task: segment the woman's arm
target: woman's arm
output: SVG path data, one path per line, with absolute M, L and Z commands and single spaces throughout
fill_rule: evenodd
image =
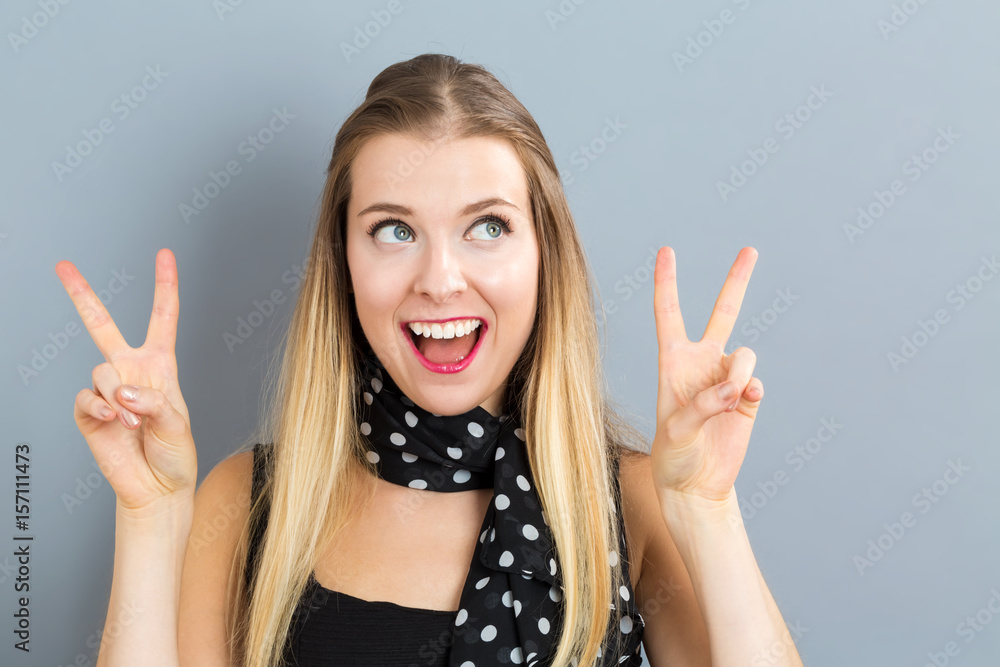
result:
M 163 503 L 143 510 L 140 514 L 118 505 L 116 511 L 114 572 L 109 606 L 96 667 L 179 667 L 177 635 L 179 594 L 183 564 L 192 522 L 194 503 L 192 493 L 187 493 Z
M 723 505 L 698 506 L 687 498 L 681 499 L 665 494 L 659 494 L 659 505 L 663 519 L 686 568 L 699 603 L 708 633 L 714 665 L 727 665 L 803 667 L 790 633 L 756 563 L 739 509 L 735 489 Z

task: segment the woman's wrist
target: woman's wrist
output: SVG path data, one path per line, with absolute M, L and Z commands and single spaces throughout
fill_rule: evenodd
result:
M 657 493 L 662 514 L 672 533 L 678 528 L 689 527 L 700 527 L 709 528 L 719 526 L 724 526 L 730 529 L 744 526 L 734 486 L 724 499 L 711 499 L 695 494 L 677 491 L 659 489 Z

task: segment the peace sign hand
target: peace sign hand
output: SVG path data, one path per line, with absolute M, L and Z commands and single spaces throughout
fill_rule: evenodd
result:
M 106 360 L 93 370 L 93 390 L 83 389 L 75 396 L 74 417 L 100 468 L 116 493 L 119 506 L 138 514 L 156 510 L 162 503 L 194 492 L 197 475 L 197 460 L 188 411 L 178 385 L 175 345 L 179 305 L 176 260 L 171 250 L 161 249 L 156 258 L 156 279 L 152 312 L 145 341 L 141 348 L 129 347 L 104 306 L 74 265 L 66 259 L 56 264 L 55 270 L 81 317 L 84 325 Z M 137 389 L 135 397 L 128 397 L 129 384 Z
M 748 447 L 750 435 L 763 393 L 761 380 L 752 376 L 757 356 L 748 348 L 742 347 L 725 356 L 724 349 L 734 326 L 758 252 L 752 247 L 742 248 L 733 265 L 717 300 L 702 339 L 697 342 L 688 341 L 678 302 L 675 255 L 672 248 L 666 246 L 658 251 L 654 277 L 654 310 L 659 351 L 656 429 L 651 454 L 654 481 L 658 494 L 710 505 L 721 505 L 735 493 L 733 486 Z M 730 395 L 720 395 L 719 389 L 731 389 Z

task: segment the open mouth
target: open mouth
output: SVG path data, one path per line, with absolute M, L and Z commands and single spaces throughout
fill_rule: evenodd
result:
M 456 372 L 466 367 L 471 361 L 479 347 L 486 327 L 485 322 L 481 322 L 479 326 L 468 334 L 451 338 L 444 338 L 436 339 L 431 336 L 417 335 L 408 325 L 404 326 L 414 352 L 423 365 L 430 370 L 437 372 Z

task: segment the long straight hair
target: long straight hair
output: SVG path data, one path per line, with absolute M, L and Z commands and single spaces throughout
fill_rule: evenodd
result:
M 617 519 L 621 498 L 611 475 L 621 450 L 643 447 L 643 436 L 622 417 L 609 395 L 601 366 L 593 282 L 554 160 L 537 124 L 516 97 L 485 68 L 442 54 L 423 54 L 388 67 L 373 79 L 363 102 L 348 117 L 336 135 L 304 279 L 283 344 L 279 377 L 268 371 L 264 414 L 254 440 L 273 444 L 273 469 L 243 528 L 230 577 L 230 591 L 237 602 L 228 617 L 232 664 L 248 667 L 276 667 L 280 664 L 295 610 L 321 551 L 371 497 L 359 492 L 365 475 L 376 476 L 375 466 L 367 460 L 353 400 L 360 390 L 361 355 L 369 348 L 356 314 L 346 260 L 347 203 L 351 192 L 351 164 L 367 140 L 390 133 L 414 137 L 432 147 L 446 139 L 481 136 L 505 139 L 515 149 L 526 176 L 540 253 L 537 312 L 533 330 L 508 378 L 507 404 L 522 420 L 531 470 L 553 536 L 563 588 L 563 621 L 551 664 L 591 666 L 602 653 L 620 648 L 601 645 L 609 629 L 618 627 L 621 611 L 616 596 L 623 583 Z M 244 583 L 249 528 L 266 517 L 267 523 L 255 562 L 252 592 Z M 399 179 L 422 158 L 401 155 Z

